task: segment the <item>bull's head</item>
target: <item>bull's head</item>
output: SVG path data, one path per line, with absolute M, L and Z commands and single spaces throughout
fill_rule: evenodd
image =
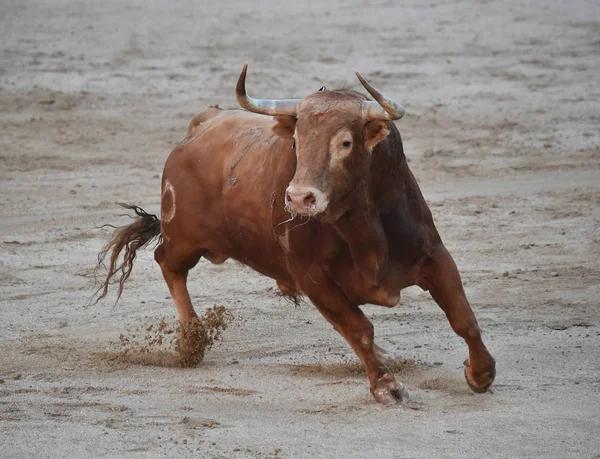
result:
M 297 160 L 296 172 L 285 193 L 285 206 L 289 213 L 307 216 L 327 215 L 333 207 L 333 214 L 337 214 L 336 205 L 348 196 L 368 173 L 369 158 L 373 148 L 389 134 L 387 122 L 401 118 L 404 114 L 404 108 L 386 97 L 356 73 L 359 80 L 376 101 L 371 101 L 361 94 L 351 91 L 331 91 L 321 90 L 303 99 L 285 99 L 281 100 L 255 99 L 246 94 L 245 85 L 247 65 L 245 65 L 237 83 L 236 92 L 237 100 L 242 107 L 250 111 L 275 117 L 274 132 L 281 137 L 294 140 Z

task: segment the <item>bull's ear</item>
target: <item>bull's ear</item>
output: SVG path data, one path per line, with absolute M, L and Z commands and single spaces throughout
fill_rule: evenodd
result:
M 378 121 L 374 120 L 367 123 L 365 127 L 365 147 L 370 153 L 374 147 L 387 136 L 390 132 L 387 128 L 386 122 L 382 121 Z
M 271 129 L 279 136 L 283 138 L 289 139 L 293 138 L 295 132 L 296 124 L 296 118 L 291 116 L 285 115 L 275 115 L 274 119 L 276 123 Z

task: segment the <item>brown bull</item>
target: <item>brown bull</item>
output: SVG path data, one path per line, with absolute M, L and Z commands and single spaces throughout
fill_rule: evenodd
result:
M 186 285 L 188 271 L 203 257 L 217 264 L 232 258 L 275 280 L 286 295 L 306 295 L 353 349 L 366 368 L 372 393 L 377 401 L 387 404 L 403 399 L 404 390 L 382 362 L 374 338 L 374 327 L 358 306 L 367 303 L 392 307 L 399 303 L 401 289 L 415 284 L 429 292 L 445 313 L 454 331 L 467 342 L 469 353 L 464 376 L 474 392 L 485 392 L 495 378 L 495 362 L 482 341 L 480 328 L 466 298 L 455 263 L 439 237 L 429 209 L 408 166 L 399 133 L 392 121 L 403 116 L 405 109 L 391 101 L 356 74 L 375 101 L 350 90 L 321 91 L 299 100 L 258 100 L 247 96 L 245 89 L 246 65 L 237 84 L 237 99 L 247 111 L 210 108 L 193 118 L 186 138 L 172 152 L 165 165 L 162 181 L 161 220 L 133 206 L 140 217 L 132 224 L 117 230 L 102 255 L 112 256 L 102 294 L 106 294 L 109 281 L 121 270 L 119 295 L 132 267 L 136 250 L 161 235 L 155 256 L 174 300 L 183 329 L 179 348 L 184 362 L 195 364 L 199 353 L 190 327 L 196 316 Z M 117 261 L 122 250 L 126 253 L 121 265 Z

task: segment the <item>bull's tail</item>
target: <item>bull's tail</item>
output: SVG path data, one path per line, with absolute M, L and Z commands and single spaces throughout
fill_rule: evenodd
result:
M 98 256 L 98 263 L 95 269 L 95 275 L 103 265 L 107 270 L 107 275 L 95 293 L 96 303 L 107 295 L 109 286 L 113 281 L 119 284 L 117 302 L 123 291 L 124 285 L 131 273 L 137 250 L 144 248 L 155 239 L 160 243 L 162 239 L 160 235 L 161 229 L 161 223 L 157 216 L 146 212 L 138 206 L 119 203 L 123 208 L 132 210 L 136 215 L 134 222 L 130 224 L 116 229 L 109 241 Z M 110 254 L 110 261 L 106 267 L 105 260 Z M 119 263 L 120 253 L 123 252 L 123 260 Z

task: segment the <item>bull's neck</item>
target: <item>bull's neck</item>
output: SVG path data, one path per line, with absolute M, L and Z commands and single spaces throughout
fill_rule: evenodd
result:
M 385 140 L 380 143 L 376 146 L 371 154 L 371 161 L 368 179 L 368 198 L 370 206 L 375 206 L 378 213 L 386 212 L 387 209 L 393 206 L 401 197 L 405 189 L 404 185 L 409 174 L 406 158 L 404 154 L 401 136 L 394 124 L 389 121 L 388 126 L 390 133 Z
M 405 183 L 407 178 L 410 174 L 403 151 L 402 142 L 399 134 L 393 123 L 389 123 L 390 133 L 386 139 L 374 148 L 372 153 L 369 175 L 358 186 L 354 193 L 352 202 L 347 212 L 340 218 L 334 224 L 338 233 L 346 242 L 350 250 L 355 266 L 366 277 L 377 284 L 385 274 L 391 245 L 387 238 L 382 217 L 402 199 L 402 194 L 406 192 Z

